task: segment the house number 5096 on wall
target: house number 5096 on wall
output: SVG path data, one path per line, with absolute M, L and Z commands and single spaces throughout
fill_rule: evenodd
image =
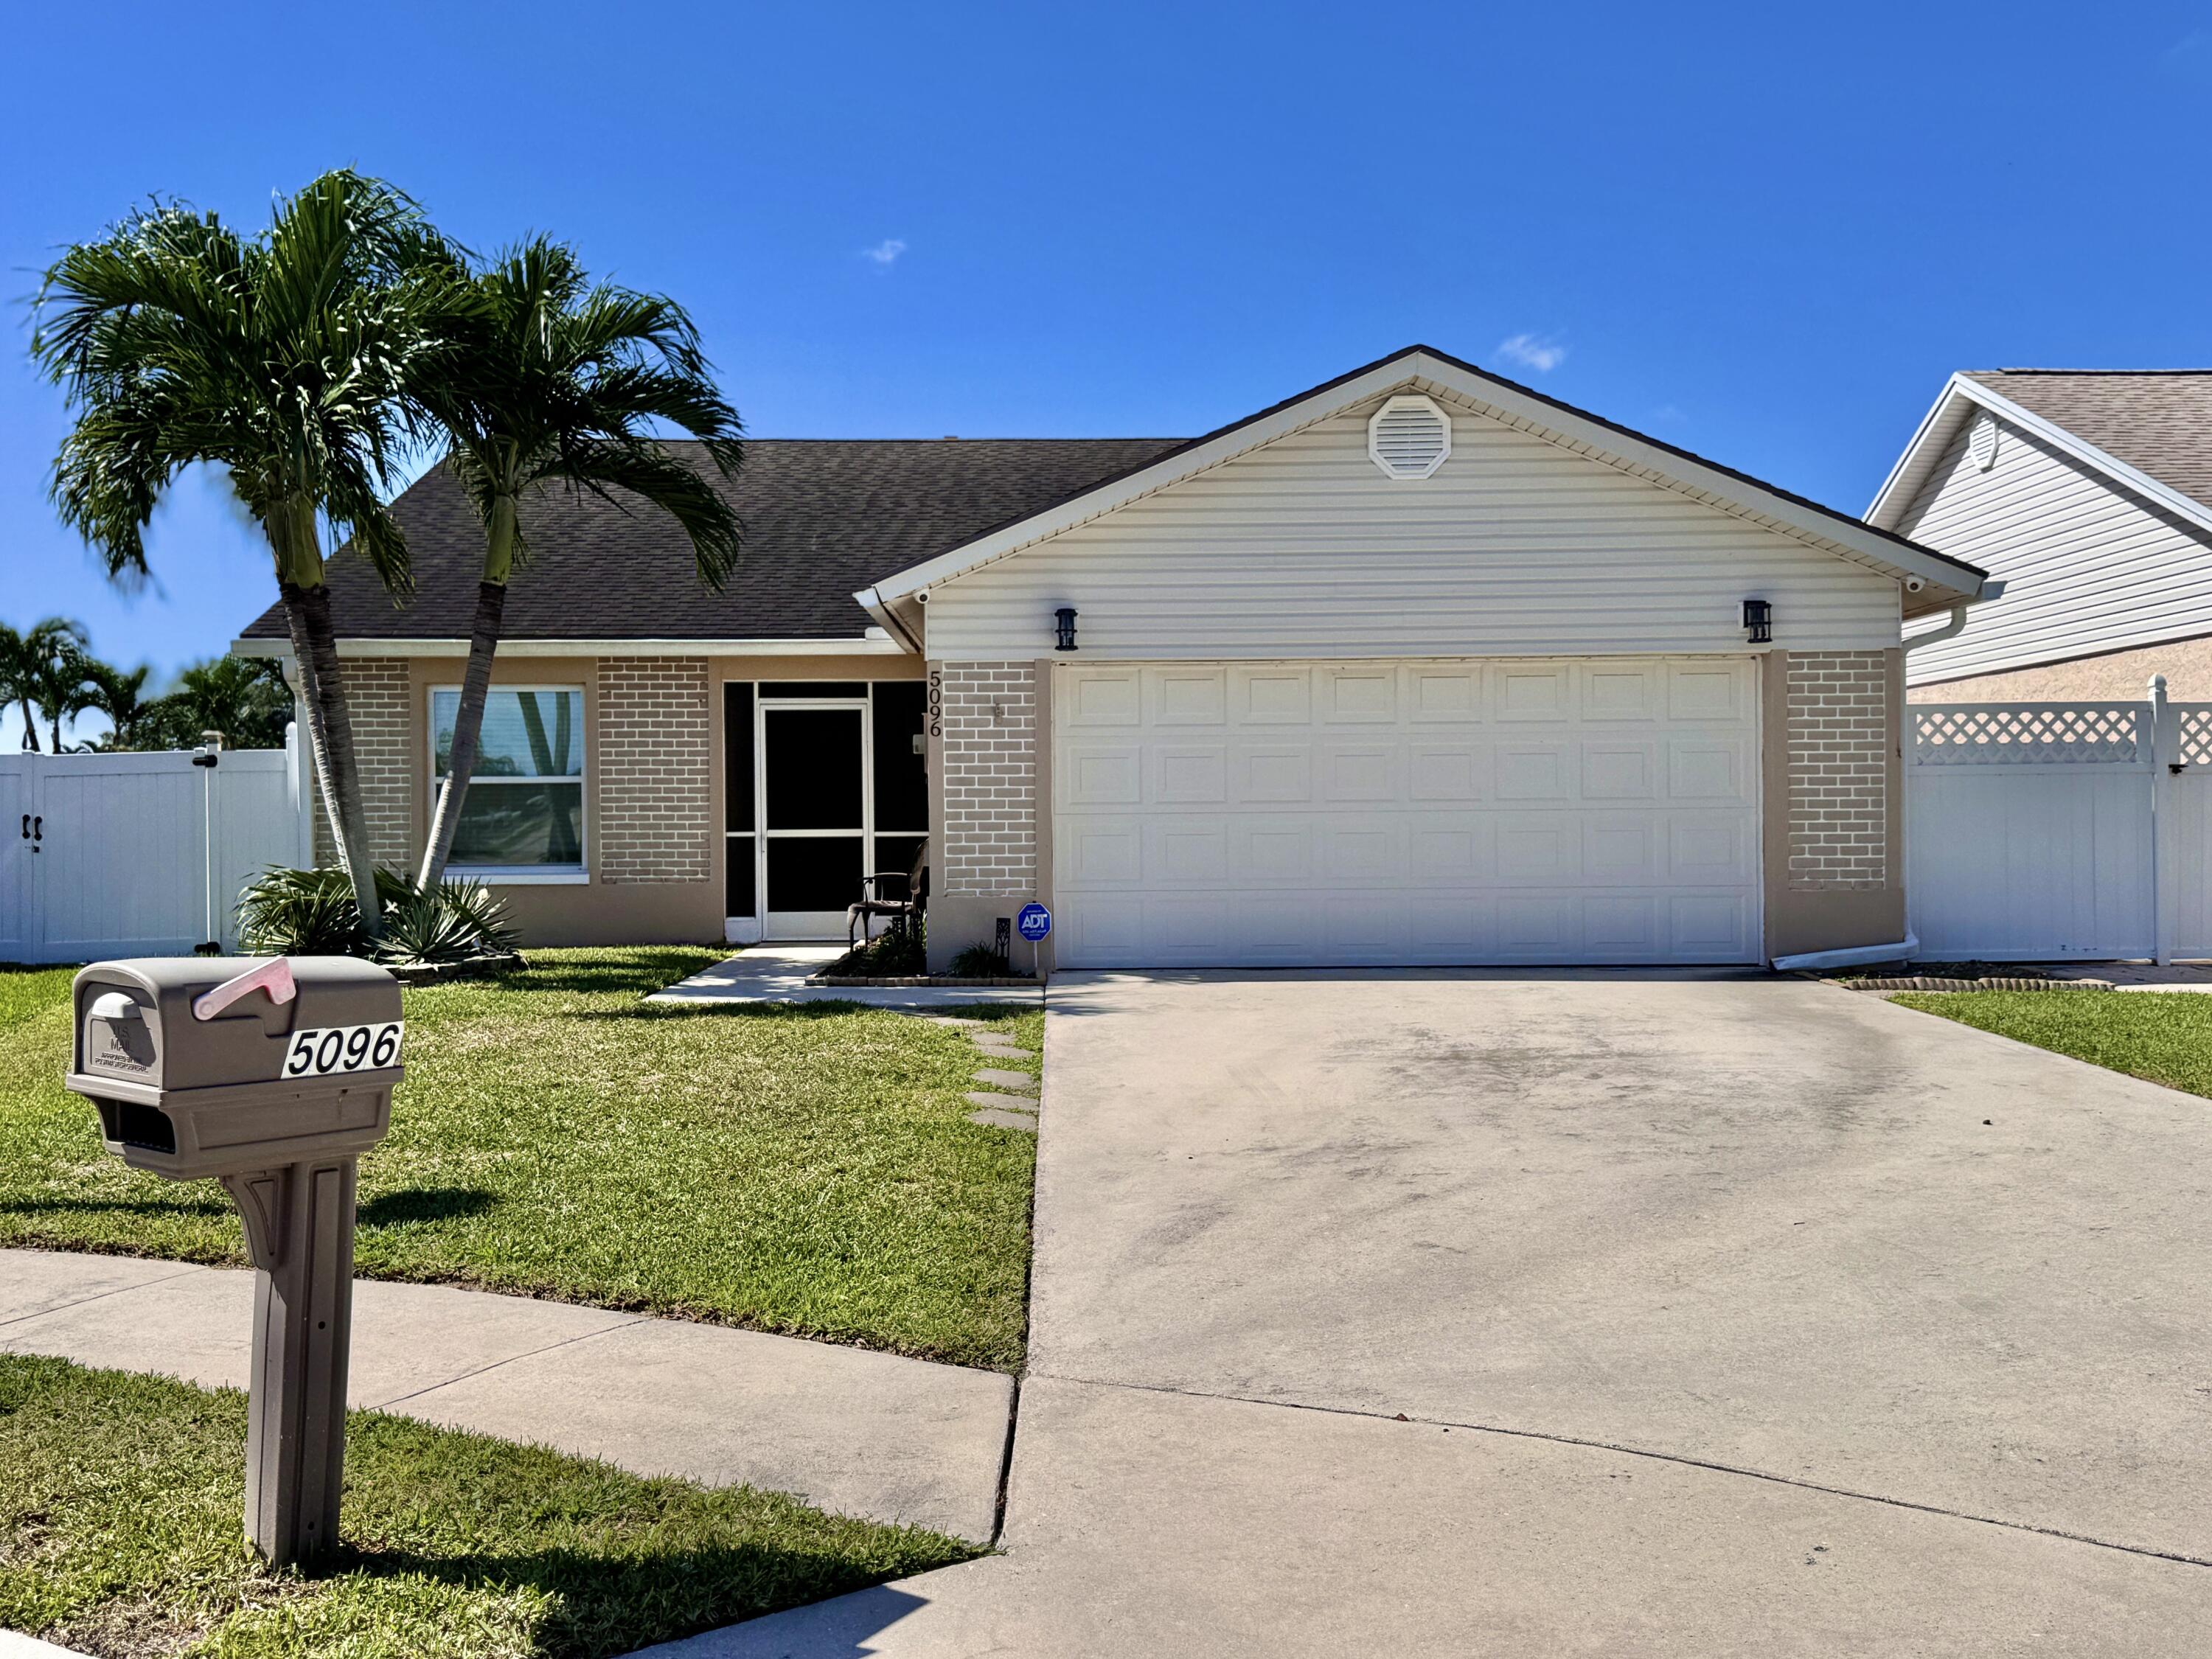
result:
M 933 670 L 928 676 L 927 699 L 928 734 L 933 737 L 941 736 L 941 714 L 942 702 L 941 673 Z
M 398 1063 L 403 1042 L 404 1021 L 394 1021 L 378 1024 L 305 1030 L 294 1033 L 282 1073 L 287 1079 L 386 1068 Z

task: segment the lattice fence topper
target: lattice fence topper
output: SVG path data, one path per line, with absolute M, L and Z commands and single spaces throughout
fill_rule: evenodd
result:
M 2212 705 L 2172 705 L 2168 707 L 2175 718 L 2177 735 L 2172 760 L 2192 766 L 2212 765 Z
M 1919 765 L 2133 763 L 2139 758 L 2139 744 L 2147 738 L 2142 705 L 2041 703 L 2019 705 L 1935 706 L 1912 708 L 1913 761 Z M 2212 751 L 2212 725 L 2204 728 L 2209 753 Z

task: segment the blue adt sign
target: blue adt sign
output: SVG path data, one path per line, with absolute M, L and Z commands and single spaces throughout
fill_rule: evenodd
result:
M 1032 902 L 1024 906 L 1018 915 L 1017 927 L 1023 938 L 1033 943 L 1042 940 L 1051 932 L 1052 921 L 1049 911 L 1042 904 Z

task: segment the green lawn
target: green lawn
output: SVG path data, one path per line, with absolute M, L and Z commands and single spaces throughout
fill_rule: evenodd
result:
M 0 1630 L 21 1631 L 108 1659 L 186 1654 L 247 1659 L 343 1654 L 349 1659 L 492 1659 L 607 1656 L 973 1557 L 977 1549 L 940 1534 L 831 1516 L 783 1495 L 637 1477 L 597 1462 L 368 1413 L 350 1414 L 341 1547 L 327 1563 L 303 1571 L 269 1571 L 242 1539 L 244 1395 L 43 1359 L 0 1356 Z
M 1890 999 L 1895 1002 L 2175 1088 L 2212 1097 L 2212 996 L 2195 993 L 2039 992 L 1904 993 Z
M 357 1268 L 368 1276 L 448 1282 L 820 1337 L 975 1365 L 1015 1370 L 1021 1362 L 1034 1136 L 968 1122 L 975 1048 L 960 1030 L 887 1012 L 830 1004 L 779 1009 L 647 1007 L 640 998 L 718 959 L 714 951 L 669 947 L 532 952 L 531 968 L 507 980 L 413 988 L 405 992 L 407 1078 L 396 1097 L 392 1137 L 362 1160 Z M 68 970 L 0 969 L 0 1243 L 243 1263 L 240 1223 L 214 1182 L 174 1184 L 130 1170 L 101 1152 L 92 1110 L 60 1086 L 69 1052 Z M 1041 1012 L 977 1009 L 1033 1050 L 1041 1048 Z

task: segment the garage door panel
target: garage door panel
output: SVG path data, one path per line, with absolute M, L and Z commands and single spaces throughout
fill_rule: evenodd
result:
M 1668 751 L 1668 799 L 1675 801 L 1728 801 L 1749 803 L 1753 771 L 1750 745 L 1747 740 L 1697 737 L 1671 739 Z
M 1400 746 L 1395 741 L 1363 744 L 1331 743 L 1322 746 L 1321 761 L 1322 800 L 1337 805 L 1395 802 L 1399 799 Z
M 1495 751 L 1496 799 L 1504 802 L 1559 802 L 1573 799 L 1576 762 L 1571 744 L 1566 741 L 1540 742 L 1515 740 L 1498 743 Z
M 1055 876 L 1063 966 L 1735 962 L 1759 957 L 1758 712 L 1755 665 L 1740 659 L 1554 659 L 1452 662 L 1145 665 L 1110 670 L 1068 670 L 1055 687 Z
M 1291 743 L 1265 744 L 1247 743 L 1237 745 L 1232 763 L 1235 800 L 1243 805 L 1307 804 L 1313 800 L 1313 754 L 1310 744 Z
M 1648 723 L 1661 717 L 1660 668 L 1655 665 L 1588 665 L 1582 668 L 1579 703 L 1581 717 L 1586 722 L 1626 721 Z
M 1656 741 L 1590 738 L 1580 744 L 1580 798 L 1586 801 L 1646 801 L 1658 799 L 1658 746 Z
M 1056 700 L 1063 724 L 1075 729 L 1136 727 L 1141 725 L 1141 678 L 1136 670 L 1067 670 Z
M 1141 751 L 1136 744 L 1110 744 L 1074 741 L 1061 746 L 1054 772 L 1058 805 L 1079 809 L 1139 805 L 1143 800 Z
M 1398 697 L 1399 670 L 1394 665 L 1377 667 L 1325 667 L 1317 672 L 1321 721 L 1331 724 L 1395 724 L 1399 719 Z
M 1227 672 L 1224 669 L 1179 668 L 1148 670 L 1146 675 L 1148 711 L 1152 723 L 1159 727 L 1222 726 L 1227 722 Z
M 1506 723 L 1562 723 L 1572 719 L 1573 690 L 1571 665 L 1536 663 L 1498 665 L 1491 672 L 1492 693 L 1490 701 L 1495 720 Z
M 1237 668 L 1231 672 L 1231 704 L 1237 720 L 1244 726 L 1284 725 L 1304 727 L 1312 720 L 1311 672 L 1299 667 Z
M 1487 745 L 1469 742 L 1446 744 L 1418 739 L 1407 746 L 1408 794 L 1413 802 L 1474 801 L 1486 793 L 1489 770 Z
M 1147 750 L 1152 764 L 1147 804 L 1219 805 L 1228 800 L 1228 755 L 1225 744 L 1188 744 L 1177 743 L 1157 745 Z

